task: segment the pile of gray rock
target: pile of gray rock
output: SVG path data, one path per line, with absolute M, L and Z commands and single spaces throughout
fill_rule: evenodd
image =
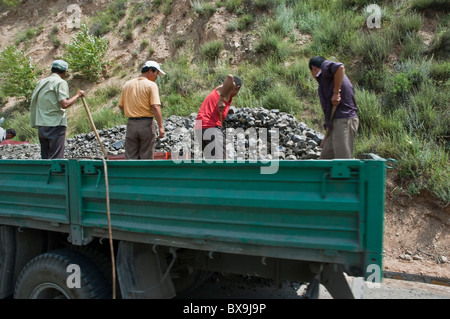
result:
M 227 157 L 244 160 L 253 159 L 276 159 L 285 160 L 318 159 L 321 151 L 319 146 L 324 134 L 310 129 L 305 123 L 297 121 L 293 115 L 273 109 L 269 110 L 262 108 L 239 108 L 231 107 L 228 115 L 224 122 L 227 135 Z M 194 136 L 194 127 L 197 114 L 193 113 L 188 117 L 174 116 L 164 119 L 165 137 L 161 139 L 157 138 L 155 152 L 177 152 L 185 157 L 198 158 L 198 148 Z M 65 158 L 102 158 L 103 154 L 94 131 L 86 134 L 80 134 L 66 140 Z M 98 134 L 106 151 L 111 155 L 123 155 L 126 130 L 126 126 L 122 125 L 108 129 L 98 130 Z M 40 159 L 40 146 L 35 144 L 22 144 L 20 145 L 0 145 L 0 159 Z

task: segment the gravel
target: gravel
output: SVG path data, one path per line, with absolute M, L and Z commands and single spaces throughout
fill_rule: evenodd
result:
M 275 109 L 269 110 L 262 108 L 237 108 L 232 106 L 227 117 L 224 122 L 224 127 L 229 137 L 234 136 L 233 140 L 227 140 L 227 156 L 235 159 L 246 160 L 253 159 L 257 160 L 266 159 L 292 160 L 309 159 L 318 159 L 321 151 L 319 146 L 324 134 L 315 131 L 302 122 L 297 121 L 293 115 Z M 194 141 L 194 127 L 197 114 L 194 113 L 187 117 L 171 116 L 163 120 L 166 136 L 161 139 L 157 138 L 155 152 L 178 152 L 182 155 L 189 153 L 190 158 L 198 158 L 198 149 Z M 80 134 L 66 140 L 65 158 L 101 158 L 103 154 L 94 131 L 84 134 Z M 104 147 L 109 155 L 121 155 L 125 152 L 124 145 L 126 130 L 126 124 L 107 129 L 97 130 Z M 0 159 L 40 159 L 40 144 L 20 144 L 18 145 L 0 145 Z

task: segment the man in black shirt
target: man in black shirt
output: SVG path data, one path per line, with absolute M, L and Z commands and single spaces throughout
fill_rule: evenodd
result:
M 335 158 L 344 159 L 349 159 L 353 158 L 353 147 L 355 135 L 358 129 L 359 121 L 357 114 L 358 109 L 354 97 L 354 89 L 352 84 L 346 75 L 344 65 L 341 63 L 330 61 L 321 56 L 317 56 L 310 59 L 309 66 L 312 75 L 317 81 L 319 85 L 318 92 L 325 118 L 324 128 L 326 129 L 326 134 L 324 139 L 321 144 L 322 150 L 320 159 L 331 159 Z

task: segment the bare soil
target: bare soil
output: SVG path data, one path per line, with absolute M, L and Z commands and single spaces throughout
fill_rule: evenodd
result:
M 426 275 L 426 276 L 450 278 L 450 262 L 442 262 L 442 256 L 450 258 L 450 205 L 439 200 L 429 193 L 424 192 L 413 197 L 406 194 L 400 187 L 401 183 L 392 176 L 388 175 L 386 186 L 384 241 L 384 269 L 388 271 L 401 272 Z

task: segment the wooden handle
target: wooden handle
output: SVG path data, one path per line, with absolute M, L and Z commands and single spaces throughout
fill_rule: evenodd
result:
M 334 118 L 334 116 L 335 112 L 337 108 L 337 105 L 332 107 L 332 110 L 330 118 L 330 124 L 331 126 Z M 328 127 L 327 127 L 324 139 L 323 139 L 322 143 L 324 143 L 324 141 L 328 138 L 332 128 Z
M 88 107 L 84 98 L 85 97 L 81 97 L 86 111 L 90 122 L 96 136 L 99 143 L 105 159 L 107 158 L 107 153 L 102 143 L 97 131 L 91 115 Z

